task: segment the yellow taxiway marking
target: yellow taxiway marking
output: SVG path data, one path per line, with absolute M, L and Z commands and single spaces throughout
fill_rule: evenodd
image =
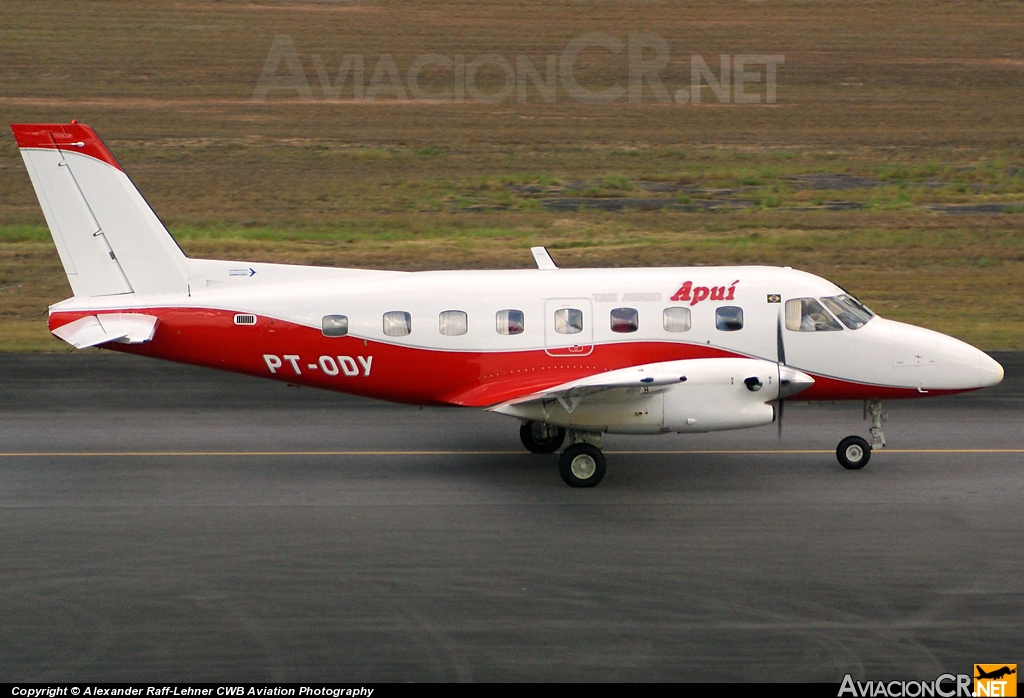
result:
M 105 452 L 0 452 L 0 457 L 195 457 L 270 456 L 274 457 L 293 456 L 414 456 L 437 455 L 509 455 L 521 452 L 514 451 L 373 451 L 364 451 L 183 451 Z
M 479 451 L 399 450 L 356 450 L 350 451 L 122 451 L 100 452 L 0 452 L 0 458 L 5 457 L 236 457 L 240 456 L 257 457 L 318 456 L 465 456 L 498 455 L 529 455 L 525 450 Z M 716 455 L 825 454 L 834 453 L 831 449 L 778 449 L 774 450 L 740 449 L 695 449 L 691 450 L 610 450 L 605 452 L 610 455 Z M 922 454 L 1013 454 L 1024 453 L 1024 448 L 1018 449 L 876 449 L 876 453 Z
M 796 450 L 779 449 L 775 450 L 664 450 L 636 451 L 606 451 L 606 453 L 617 454 L 722 454 L 807 454 L 834 453 L 835 449 L 813 450 Z M 987 454 L 1010 453 L 1024 453 L 1024 448 L 1016 449 L 905 449 L 881 448 L 871 450 L 874 453 L 929 454 Z

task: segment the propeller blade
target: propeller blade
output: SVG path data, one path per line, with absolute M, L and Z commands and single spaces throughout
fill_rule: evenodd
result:
M 786 364 L 783 331 L 783 312 L 781 308 L 777 320 L 777 356 L 780 367 Z M 783 438 L 783 427 L 784 399 L 781 393 L 781 384 L 780 386 L 780 395 L 778 399 L 777 422 L 777 430 L 778 440 L 781 442 Z M 781 382 L 782 373 L 780 369 L 780 384 Z
M 785 365 L 786 361 L 783 334 L 783 323 L 782 312 L 780 312 L 777 323 L 777 351 L 778 363 L 781 365 Z

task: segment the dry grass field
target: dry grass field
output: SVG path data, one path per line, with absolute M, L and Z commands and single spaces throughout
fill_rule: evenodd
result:
M 558 2 L 189 2 L 154 0 L 145 3 L 5 0 L 0 7 L 0 112 L 3 123 L 77 119 L 96 128 L 189 255 L 399 269 L 530 266 L 529 245 L 545 244 L 560 265 L 781 264 L 817 272 L 853 291 L 880 314 L 948 332 L 987 349 L 1024 349 L 1024 103 L 1024 5 L 1018 2 Z M 564 64 L 567 48 L 593 32 L 624 47 L 585 46 L 576 54 L 571 77 L 591 93 L 630 84 L 630 44 L 662 40 L 670 53 L 659 75 L 670 97 L 691 87 L 691 56 L 700 55 L 720 78 L 720 56 L 777 55 L 777 101 L 767 104 L 765 65 L 751 67 L 760 81 L 745 87 L 760 103 L 722 103 L 705 83 L 700 104 L 661 101 L 654 86 L 602 105 L 580 100 L 560 75 L 552 100 L 527 79 L 504 99 L 436 98 L 466 82 L 440 62 L 423 67 L 416 84 L 433 99 L 418 99 L 407 74 L 416 59 L 434 53 L 467 67 L 481 56 L 500 56 L 522 76 L 520 56 L 545 77 L 548 57 Z M 45 329 L 45 307 L 70 293 L 10 132 L 0 138 L 0 350 L 63 351 Z M 275 37 L 289 37 L 309 91 L 277 88 L 252 101 Z M 400 87 L 360 99 L 351 82 L 333 85 L 345 55 L 363 57 L 365 85 L 389 86 L 384 55 L 393 60 Z M 507 74 L 490 58 L 474 73 L 477 96 L 501 96 Z M 284 60 L 274 74 L 294 76 Z

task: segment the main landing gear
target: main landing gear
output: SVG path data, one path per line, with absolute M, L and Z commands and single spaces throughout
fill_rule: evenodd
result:
M 567 447 L 560 456 L 559 465 L 560 474 L 564 482 L 572 487 L 594 487 L 603 479 L 606 469 L 606 460 L 600 448 L 594 444 L 583 441 L 579 441 Z M 588 435 L 591 438 L 598 435 Z
M 861 469 L 869 462 L 872 450 L 877 446 L 885 447 L 886 443 L 882 425 L 886 418 L 882 410 L 882 404 L 880 400 L 873 400 L 865 402 L 865 420 L 870 414 L 872 425 L 869 430 L 871 437 L 871 443 L 858 436 L 849 436 L 841 440 L 836 450 L 837 461 L 845 468 L 851 470 Z
M 566 432 L 564 428 L 535 421 L 527 421 L 520 427 L 520 437 L 523 444 L 531 453 L 548 454 L 557 451 L 565 440 Z
M 570 430 L 568 433 L 570 445 L 563 450 L 559 459 L 559 470 L 562 478 L 570 487 L 594 487 L 603 479 L 606 469 L 606 460 L 600 448 L 600 434 Z M 535 421 L 527 421 L 520 427 L 520 437 L 524 446 L 532 453 L 544 454 L 556 452 L 566 439 L 567 433 L 564 428 Z

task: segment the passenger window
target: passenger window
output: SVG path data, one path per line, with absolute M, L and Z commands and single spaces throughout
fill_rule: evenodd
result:
M 663 327 L 665 331 L 672 332 L 685 332 L 691 330 L 691 316 L 690 309 L 685 307 L 669 307 L 664 309 L 663 314 Z
M 629 333 L 638 331 L 638 310 L 631 308 L 617 308 L 610 311 L 610 326 L 612 331 L 616 333 Z
M 565 334 L 575 334 L 583 331 L 583 314 L 581 310 L 572 308 L 565 308 L 555 311 L 554 318 L 554 325 L 556 333 Z
M 322 332 L 324 336 L 331 337 L 339 337 L 348 335 L 348 318 L 344 315 L 329 315 L 322 318 Z
M 716 326 L 719 331 L 737 331 L 743 329 L 743 312 L 742 308 L 735 306 L 723 306 L 716 309 Z
M 501 310 L 496 313 L 496 329 L 499 334 L 506 335 L 516 335 L 524 332 L 524 315 L 523 311 L 512 309 Z
M 818 301 L 812 298 L 788 299 L 785 305 L 785 321 L 787 329 L 793 331 L 811 332 L 820 331 L 841 331 L 842 327 L 825 309 Z
M 386 336 L 396 337 L 409 335 L 411 332 L 411 316 L 408 312 L 402 311 L 391 311 L 383 314 L 383 331 Z
M 468 318 L 466 313 L 462 311 L 451 310 L 441 312 L 439 316 L 439 330 L 442 335 L 453 336 L 463 335 L 467 333 L 468 329 Z

